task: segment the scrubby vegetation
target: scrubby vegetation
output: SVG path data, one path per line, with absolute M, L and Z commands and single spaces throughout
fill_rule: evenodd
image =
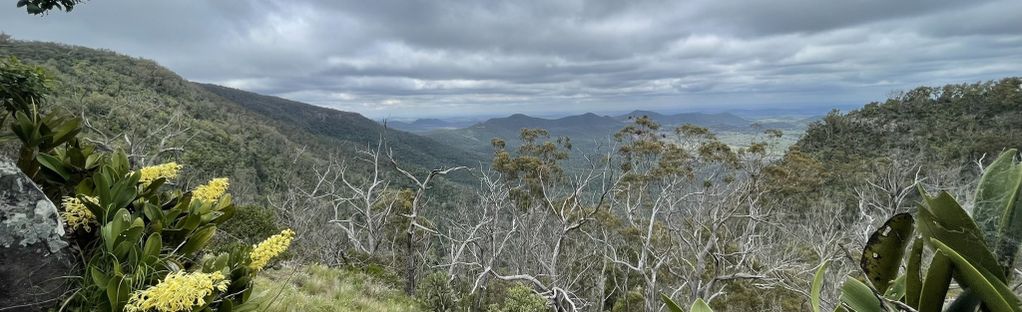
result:
M 384 281 L 361 272 L 344 270 L 317 265 L 310 265 L 300 268 L 288 268 L 266 271 L 254 280 L 256 290 L 251 299 L 241 310 L 246 311 L 288 312 L 311 311 L 392 311 L 396 312 L 411 311 L 423 311 L 418 303 Z
M 62 116 L 59 112 L 43 113 L 49 88 L 49 81 L 45 71 L 10 58 L 0 62 L 0 103 L 6 111 L 3 120 L 10 121 L 10 128 L 20 142 L 17 166 L 42 188 L 51 201 L 62 203 L 62 218 L 81 262 L 76 272 L 75 291 L 63 300 L 63 306 L 74 310 L 129 311 L 229 310 L 247 300 L 252 290 L 252 277 L 290 246 L 295 232 L 286 230 L 250 248 L 241 247 L 220 253 L 205 252 L 220 224 L 233 217 L 235 208 L 227 191 L 228 179 L 214 179 L 189 191 L 177 190 L 167 183 L 177 178 L 181 166 L 175 163 L 133 169 L 127 155 L 119 150 L 112 153 L 98 151 L 94 145 L 80 141 L 77 135 L 82 130 L 79 118 Z
M 711 129 L 688 124 L 668 126 L 645 114 L 609 129 L 608 145 L 581 145 L 543 129 L 507 129 L 485 144 L 488 156 L 466 153 L 411 134 L 390 131 L 362 116 L 217 86 L 192 84 L 152 62 L 80 47 L 20 41 L 0 37 L 0 99 L 5 110 L 1 124 L 11 131 L 4 152 L 61 207 L 61 216 L 81 258 L 74 289 L 55 309 L 118 311 L 482 311 L 505 312 L 562 311 L 682 311 L 681 304 L 693 311 L 942 311 L 1019 311 L 1017 251 L 1022 234 L 1022 171 L 1015 148 L 1022 144 L 1022 79 L 917 89 L 845 114 L 835 112 L 809 127 L 798 143 L 779 156 L 782 131 L 765 129 L 740 146 L 722 141 Z M 28 10 L 70 9 L 76 1 L 46 6 L 34 2 Z

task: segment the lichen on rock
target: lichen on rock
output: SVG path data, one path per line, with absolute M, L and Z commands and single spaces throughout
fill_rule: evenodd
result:
M 66 276 L 70 276 L 72 266 L 68 243 L 64 238 L 64 230 L 57 208 L 30 178 L 23 174 L 14 163 L 6 159 L 0 159 L 0 282 L 0 308 L 26 305 L 23 310 L 33 311 L 44 307 L 31 304 L 48 302 L 60 296 L 67 287 Z

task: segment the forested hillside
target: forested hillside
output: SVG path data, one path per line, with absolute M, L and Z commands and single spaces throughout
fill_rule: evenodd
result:
M 482 160 L 489 161 L 487 156 L 468 154 L 463 150 L 440 143 L 432 139 L 407 133 L 401 130 L 389 129 L 357 113 L 346 112 L 283 99 L 210 84 L 199 84 L 205 89 L 262 116 L 267 117 L 294 131 L 303 131 L 314 134 L 327 145 L 347 145 L 359 143 L 363 146 L 378 139 L 385 134 L 386 141 L 398 159 L 423 168 L 430 168 L 442 165 L 476 164 Z
M 1006 148 L 1022 146 L 1022 77 L 1012 77 L 995 81 L 917 88 L 892 97 L 882 102 L 874 102 L 844 114 L 834 112 L 809 127 L 805 134 L 792 148 L 797 153 L 804 153 L 823 165 L 828 177 L 822 184 L 826 189 L 844 194 L 844 200 L 852 200 L 853 188 L 869 180 L 875 180 L 884 175 L 897 175 L 900 180 L 912 180 L 917 174 L 933 181 L 962 183 L 976 178 L 983 160 L 988 161 Z M 905 186 L 912 181 L 897 181 Z
M 548 119 L 529 116 L 522 114 L 515 114 L 507 117 L 490 119 L 462 129 L 431 130 L 427 135 L 436 140 L 485 155 L 492 155 L 493 148 L 490 144 L 492 139 L 497 138 L 508 140 L 513 147 L 517 145 L 517 139 L 523 129 L 546 129 L 552 137 L 567 137 L 572 139 L 578 150 L 590 152 L 599 147 L 605 148 L 609 145 L 611 135 L 627 124 L 609 116 L 601 116 L 591 113 L 554 119 Z
M 185 183 L 214 176 L 232 177 L 232 187 L 247 201 L 260 201 L 292 176 L 311 175 L 312 164 L 325 163 L 377 143 L 383 132 L 396 158 L 412 168 L 426 168 L 451 163 L 471 165 L 475 162 L 471 155 L 418 136 L 394 130 L 388 130 L 359 115 L 216 86 L 194 84 L 151 61 L 122 55 L 109 51 L 60 44 L 11 40 L 0 44 L 0 55 L 17 57 L 24 62 L 43 66 L 54 79 L 53 109 L 84 117 L 88 122 L 86 134 L 89 139 L 109 148 L 122 147 L 128 150 L 131 160 L 142 166 L 175 160 L 189 165 L 181 181 Z M 349 162 L 349 166 L 361 166 L 360 162 Z
M 882 102 L 874 102 L 845 114 L 833 113 L 809 128 L 797 145 L 798 150 L 835 162 L 856 162 L 894 154 L 918 154 L 925 160 L 941 161 L 950 164 L 960 164 L 999 152 L 1006 146 L 1018 146 L 1022 141 L 1022 129 L 1017 125 L 1022 124 L 1022 78 L 1013 77 L 987 82 L 948 85 L 940 87 L 920 87 L 906 92 Z

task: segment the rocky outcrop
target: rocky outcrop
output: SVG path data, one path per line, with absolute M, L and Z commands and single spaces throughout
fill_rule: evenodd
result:
M 72 258 L 68 244 L 64 239 L 64 228 L 61 222 L 57 208 L 32 181 L 17 168 L 14 163 L 6 159 L 0 159 L 0 310 L 23 311 L 34 311 L 57 305 L 56 300 L 67 291 L 72 264 Z

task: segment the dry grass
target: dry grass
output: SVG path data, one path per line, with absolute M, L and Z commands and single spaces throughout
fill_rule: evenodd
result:
M 251 300 L 236 310 L 278 312 L 289 311 L 423 311 L 419 304 L 401 292 L 363 273 L 345 271 L 318 265 L 311 265 L 303 267 L 264 271 L 256 281 L 256 287 Z

